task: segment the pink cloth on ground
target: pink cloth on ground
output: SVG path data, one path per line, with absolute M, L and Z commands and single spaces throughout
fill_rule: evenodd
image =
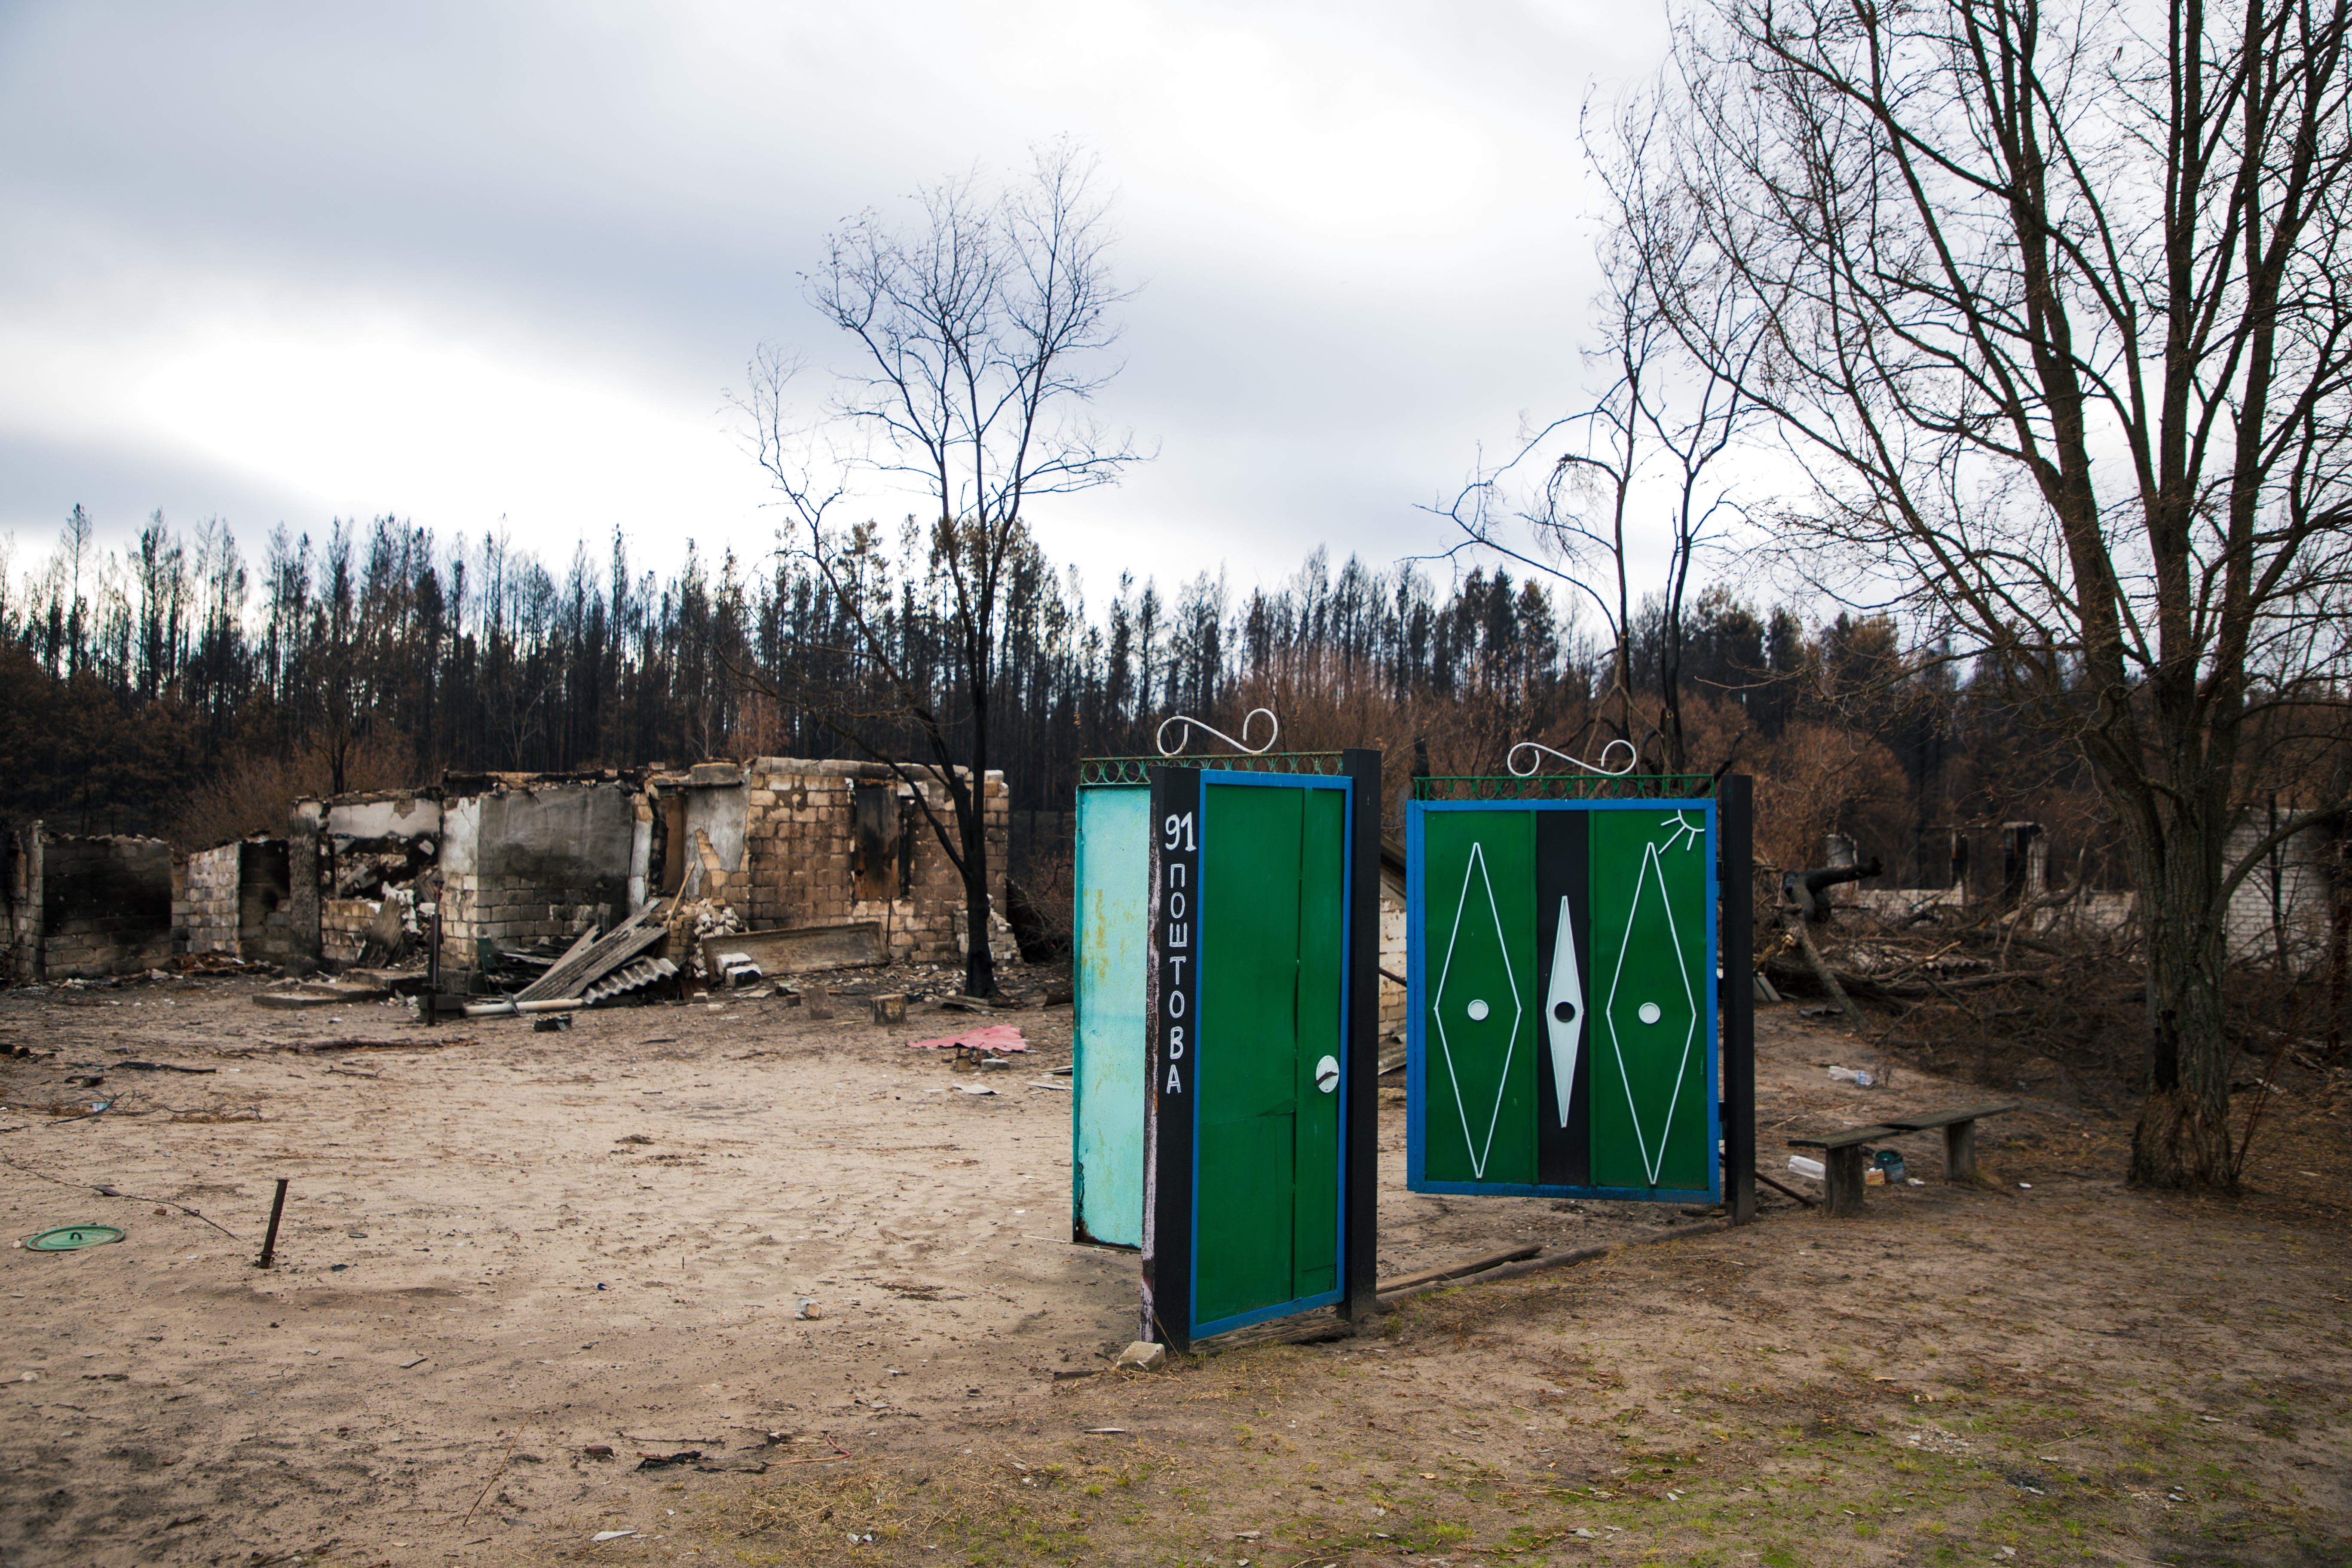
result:
M 1007 1025 L 982 1026 L 959 1034 L 935 1038 L 908 1042 L 911 1048 L 945 1048 L 960 1047 L 999 1052 L 1022 1052 L 1028 1048 L 1019 1028 Z

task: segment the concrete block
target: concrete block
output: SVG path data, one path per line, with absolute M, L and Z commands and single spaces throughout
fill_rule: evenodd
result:
M 1114 1363 L 1114 1368 L 1149 1373 L 1160 1370 L 1166 1365 L 1167 1354 L 1164 1345 L 1148 1342 L 1133 1342 L 1123 1349 Z

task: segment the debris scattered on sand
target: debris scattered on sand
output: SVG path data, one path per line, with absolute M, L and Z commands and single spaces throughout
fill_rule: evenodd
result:
M 665 1455 L 641 1454 L 639 1464 L 635 1468 L 640 1470 L 660 1469 L 699 1461 L 703 1457 L 703 1451 L 698 1449 L 686 1449 Z

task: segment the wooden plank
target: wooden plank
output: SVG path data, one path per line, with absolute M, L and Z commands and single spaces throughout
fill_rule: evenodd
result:
M 1885 1125 L 1906 1131 L 1921 1131 L 1948 1126 L 2021 1109 L 2021 1101 L 1995 1102 L 1938 1112 L 1885 1118 Z
M 716 956 L 722 952 L 748 953 L 767 977 L 851 968 L 877 966 L 887 963 L 879 922 L 868 921 L 822 926 L 718 934 L 702 939 L 705 975 L 715 976 L 720 973 Z
M 1831 1151 L 1841 1150 L 1878 1139 L 1892 1137 L 1905 1129 L 1891 1124 L 1875 1124 L 1827 1134 L 1788 1139 L 1788 1146 L 1794 1148 L 1822 1149 Z

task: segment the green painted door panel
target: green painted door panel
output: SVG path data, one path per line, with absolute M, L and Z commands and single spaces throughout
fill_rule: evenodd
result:
M 1203 1216 L 1195 1260 L 1193 1322 L 1205 1323 L 1293 1299 L 1292 1233 L 1294 1116 L 1280 1114 L 1203 1123 L 1199 1129 L 1198 1212 Z
M 1304 790 L 1299 889 L 1299 961 L 1297 1038 L 1293 1093 L 1297 1110 L 1293 1245 L 1295 1299 L 1338 1289 L 1340 1102 L 1336 1064 L 1342 1060 L 1345 920 L 1345 795 L 1336 789 Z M 1327 1060 L 1334 1065 L 1328 1077 L 1320 1070 Z
M 1197 1207 L 1203 1219 L 1194 1259 L 1194 1322 L 1206 1323 L 1339 1289 L 1340 1197 L 1340 1061 L 1345 985 L 1347 796 L 1338 789 L 1208 784 L 1202 795 Z
M 1198 1116 L 1203 1126 L 1291 1112 L 1296 1104 L 1300 908 L 1291 888 L 1301 862 L 1302 795 L 1308 792 L 1287 788 L 1211 784 L 1204 790 L 1201 925 L 1201 1024 L 1203 1048 Z
M 1526 812 L 1432 813 L 1423 828 L 1425 942 L 1423 962 L 1430 1050 L 1425 1066 L 1425 1176 L 1434 1181 L 1528 1184 L 1536 1181 L 1536 973 L 1527 959 L 1535 949 L 1533 814 Z
M 1612 810 L 1592 813 L 1590 858 L 1592 1027 L 1585 1047 L 1591 1056 L 1591 1178 L 1596 1186 L 1691 1188 L 1708 1187 L 1706 1042 L 1700 1037 L 1705 1018 L 1706 849 L 1676 812 Z

